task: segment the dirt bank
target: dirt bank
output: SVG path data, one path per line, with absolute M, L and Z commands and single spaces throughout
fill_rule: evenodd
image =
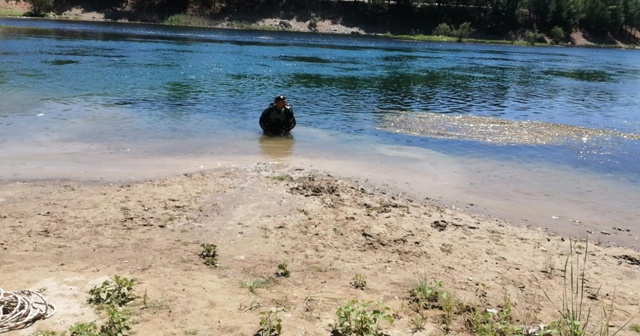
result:
M 8 335 L 29 335 L 37 330 L 67 330 L 70 324 L 98 319 L 87 299 L 91 287 L 114 275 L 137 278 L 136 293 L 147 297 L 132 304 L 137 335 L 251 335 L 259 329 L 259 311 L 279 309 L 284 335 L 329 335 L 337 308 L 352 299 L 381 300 L 395 317 L 395 324 L 382 326 L 391 335 L 410 335 L 418 314 L 408 295 L 418 279 L 442 282 L 442 286 L 460 305 L 450 326 L 452 333 L 474 334 L 468 325 L 469 309 L 504 309 L 506 295 L 512 303 L 513 325 L 548 324 L 559 317 L 557 311 L 562 307 L 565 275 L 563 269 L 569 253 L 569 239 L 510 224 L 497 218 L 472 216 L 460 209 L 416 199 L 357 180 L 338 179 L 303 167 L 259 164 L 241 168 L 228 168 L 133 184 L 84 184 L 62 181 L 11 182 L 0 185 L 0 283 L 3 290 L 38 289 L 61 310 L 52 318 Z M 585 307 L 593 307 L 592 323 L 603 322 L 602 307 L 613 300 L 616 308 L 610 322 L 613 331 L 631 319 L 630 325 L 639 324 L 640 298 L 640 254 L 629 249 L 596 247 L 598 242 L 576 242 L 576 256 L 588 255 L 585 271 Z M 445 332 L 442 308 L 432 307 L 422 312 L 426 319 L 425 328 L 417 336 Z M 220 268 L 209 268 L 198 256 L 204 242 L 218 245 Z M 275 278 L 276 266 L 287 260 L 290 277 Z M 355 289 L 351 283 L 356 273 L 366 277 L 365 290 Z M 635 335 L 627 327 L 619 335 Z

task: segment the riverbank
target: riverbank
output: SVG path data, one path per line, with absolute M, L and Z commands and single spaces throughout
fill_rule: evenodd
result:
M 393 38 L 420 41 L 439 42 L 460 42 L 458 38 L 445 36 L 417 35 L 394 35 L 380 32 L 376 33 L 367 32 L 365 28 L 361 27 L 344 25 L 333 20 L 313 19 L 302 21 L 295 19 L 263 18 L 255 18 L 250 22 L 231 19 L 213 20 L 184 14 L 186 15 L 175 15 L 167 19 L 164 24 L 232 29 L 277 30 L 283 30 L 301 32 L 312 32 L 330 34 L 373 34 Z M 609 36 L 602 38 L 591 37 L 580 30 L 570 33 L 569 42 L 560 45 L 566 46 L 620 48 L 639 48 L 637 45 L 626 43 Z M 91 21 L 115 21 L 102 12 L 92 11 L 86 11 L 80 8 L 73 8 L 59 14 L 49 13 L 45 17 L 51 19 Z M 30 10 L 30 6 L 24 2 L 1 0 L 0 5 L 0 16 L 11 17 L 20 17 L 26 15 Z M 479 43 L 528 46 L 532 44 L 522 40 L 506 40 L 486 38 L 464 38 L 463 41 L 469 43 Z M 546 37 L 547 43 L 537 42 L 533 45 L 542 46 L 555 45 Z M 636 32 L 636 38 L 640 39 L 640 33 Z M 129 21 L 124 17 L 119 20 Z
M 427 335 L 444 333 L 477 334 L 480 326 L 540 328 L 560 319 L 558 312 L 570 300 L 584 299 L 583 317 L 592 308 L 589 330 L 608 323 L 613 331 L 623 328 L 619 335 L 637 335 L 640 306 L 640 255 L 632 249 L 601 247 L 598 241 L 574 241 L 572 251 L 569 238 L 548 234 L 543 230 L 517 226 L 502 219 L 471 214 L 469 210 L 414 198 L 393 189 L 353 178 L 337 178 L 307 167 L 257 163 L 252 165 L 205 170 L 180 176 L 135 183 L 80 183 L 72 181 L 28 181 L 3 183 L 0 188 L 0 242 L 2 269 L 0 280 L 3 290 L 38 289 L 59 309 L 54 317 L 8 335 L 29 335 L 38 330 L 65 331 L 75 322 L 87 322 L 101 319 L 87 302 L 89 289 L 116 275 L 137 279 L 135 294 L 143 297 L 130 304 L 134 330 L 140 335 L 166 335 L 253 334 L 259 329 L 260 311 L 277 310 L 285 335 L 330 335 L 337 309 L 352 299 L 382 301 L 396 321 L 392 324 L 380 324 L 390 335 Z M 455 305 L 448 309 L 435 303 L 421 308 L 412 303 L 410 292 L 421 280 L 430 288 L 449 294 Z M 217 244 L 219 268 L 207 267 L 199 256 L 203 244 Z M 584 291 L 567 298 L 565 281 L 577 280 L 578 274 L 584 274 Z M 512 320 L 493 323 L 472 311 L 508 314 Z M 286 261 L 289 277 L 276 277 L 277 265 Z M 613 303 L 610 318 L 601 312 Z M 573 272 L 564 272 L 567 261 Z

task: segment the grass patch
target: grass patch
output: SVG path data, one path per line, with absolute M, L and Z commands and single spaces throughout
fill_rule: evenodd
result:
M 212 21 L 202 17 L 189 15 L 185 14 L 177 14 L 171 16 L 166 19 L 163 23 L 169 25 L 183 26 L 206 27 L 212 26 Z
M 392 316 L 388 314 L 389 308 L 381 305 L 381 303 L 374 304 L 372 301 L 364 301 L 352 300 L 345 305 L 339 307 L 336 313 L 336 321 L 333 327 L 334 334 L 345 336 L 349 335 L 360 336 L 380 336 L 384 335 L 379 324 L 384 321 L 392 325 L 394 320 Z
M 272 277 L 259 277 L 261 278 L 257 278 L 240 282 L 240 286 L 244 288 L 247 288 L 252 294 L 256 294 L 257 289 L 268 288 L 274 285 L 275 285 L 275 279 Z
M 508 45 L 527 46 L 531 46 L 531 44 L 525 41 L 519 40 L 514 41 L 508 40 L 477 39 L 471 38 L 464 38 L 460 40 L 455 37 L 443 36 L 425 35 L 421 34 L 415 35 L 400 35 L 384 34 L 381 36 L 389 38 L 408 40 L 428 42 L 450 42 L 473 43 L 487 44 Z M 549 44 L 543 43 L 535 43 L 534 46 L 549 46 Z
M 280 175 L 274 176 L 270 179 L 277 181 L 292 181 L 294 180 L 290 175 L 286 174 L 284 175 Z
M 629 328 L 630 330 L 636 332 L 636 333 L 640 333 L 640 324 L 632 324 Z
M 355 274 L 351 282 L 351 284 L 354 288 L 364 290 L 367 284 L 366 277 L 365 275 L 358 273 L 359 274 Z
M 4 10 L 0 10 L 0 17 L 18 17 L 25 16 L 27 12 L 23 12 L 12 9 L 6 9 Z

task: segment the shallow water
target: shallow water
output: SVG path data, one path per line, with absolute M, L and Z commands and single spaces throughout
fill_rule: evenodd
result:
M 632 227 L 631 234 L 593 235 L 594 239 L 639 246 L 640 162 L 640 52 L 619 50 L 521 47 L 403 42 L 363 36 L 335 36 L 278 32 L 233 31 L 144 25 L 33 20 L 0 19 L 0 179 L 64 178 L 87 179 L 142 179 L 222 166 L 250 164 L 259 161 L 281 161 L 324 169 L 334 173 L 364 177 L 425 197 L 438 198 L 444 203 L 511 218 L 515 223 L 549 227 L 554 231 L 583 236 L 587 230 L 612 232 L 612 227 Z M 549 138 L 559 129 L 570 137 L 584 134 L 628 134 L 630 138 L 602 137 L 597 141 L 548 143 L 514 141 L 496 144 L 471 136 L 472 132 L 443 136 L 389 127 L 389 121 L 410 116 L 406 129 L 434 127 L 414 121 L 431 114 L 461 116 L 466 130 L 479 130 L 469 125 L 482 116 L 513 126 L 528 122 L 545 123 Z M 257 116 L 275 94 L 286 93 L 299 121 L 291 139 L 263 138 L 257 125 Z M 520 136 L 510 127 L 511 136 L 522 141 L 526 135 Z

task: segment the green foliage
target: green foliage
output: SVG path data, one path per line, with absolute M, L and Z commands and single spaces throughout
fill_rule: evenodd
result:
M 260 313 L 260 320 L 259 324 L 261 329 L 257 333 L 258 336 L 277 336 L 281 334 L 282 328 L 281 324 L 282 320 L 277 315 L 277 311 L 264 311 Z
M 367 285 L 366 278 L 363 274 L 357 273 L 359 274 L 355 274 L 351 282 L 351 284 L 354 288 L 363 290 L 366 286 Z
M 107 311 L 108 318 L 106 323 L 101 326 L 99 336 L 125 336 L 130 334 L 131 327 L 130 324 L 131 323 L 129 315 L 119 310 L 114 307 L 109 307 Z
M 451 296 L 441 288 L 443 284 L 441 281 L 436 281 L 429 283 L 424 277 L 420 277 L 414 284 L 410 291 L 410 297 L 411 301 L 417 304 L 418 308 L 425 309 L 438 308 L 442 308 L 442 301 Z
M 640 333 L 640 324 L 633 324 L 629 326 L 629 328 L 632 332 L 633 331 L 637 333 Z
M 98 334 L 97 327 L 95 322 L 90 322 L 88 323 L 76 323 L 70 327 L 69 332 L 70 332 L 70 336 L 102 336 Z
M 467 38 L 476 30 L 471 27 L 471 22 L 463 22 L 458 28 L 458 29 L 452 32 L 459 42 L 463 40 L 461 39 Z
M 275 275 L 278 277 L 289 277 L 290 275 L 290 270 L 288 269 L 288 265 L 286 261 L 283 261 L 283 262 L 277 265 L 277 269 Z
M 317 26 L 320 20 L 320 19 L 315 13 L 311 13 L 311 18 L 308 24 L 308 29 L 313 32 L 317 32 L 318 31 Z
M 176 14 L 168 17 L 163 23 L 169 25 L 185 26 L 206 27 L 211 25 L 211 22 L 207 19 L 202 17 L 189 15 L 185 14 Z
M 40 16 L 49 11 L 53 8 L 54 0 L 25 0 L 32 6 L 32 11 L 30 12 L 34 15 Z
M 448 24 L 444 23 L 441 23 L 434 29 L 432 34 L 436 36 L 451 36 L 453 31 L 452 27 Z
M 336 323 L 334 324 L 333 331 L 342 336 L 379 336 L 383 335 L 379 325 L 380 322 L 385 321 L 389 323 L 393 323 L 393 317 L 388 314 L 389 308 L 378 303 L 374 305 L 372 301 L 365 301 L 351 300 L 348 304 L 339 307 L 336 313 Z
M 482 310 L 477 307 L 472 307 L 470 316 L 466 320 L 466 324 L 470 331 L 474 334 L 482 336 L 502 336 L 518 334 L 518 331 L 522 328 L 518 328 L 511 325 L 512 320 L 511 313 L 511 303 L 509 298 L 506 295 L 505 297 L 502 309 L 491 309 Z
M 90 297 L 88 302 L 98 305 L 102 305 L 102 304 L 121 307 L 134 300 L 138 297 L 133 294 L 133 287 L 135 280 L 115 275 L 113 281 L 105 280 L 100 287 L 96 286 L 89 291 Z
M 535 25 L 534 26 L 532 31 L 528 30 L 525 32 L 524 37 L 525 35 L 525 40 L 531 45 L 535 45 L 536 42 L 545 42 L 544 37 L 544 35 L 539 33 Z
M 458 42 L 461 42 L 465 38 L 467 38 L 476 30 L 471 27 L 471 22 L 464 22 L 456 29 L 451 25 L 444 23 L 439 24 L 433 31 L 433 35 L 438 36 L 442 36 L 455 37 Z
M 293 178 L 288 174 L 284 174 L 286 175 L 280 175 L 272 177 L 273 180 L 280 181 L 293 181 Z
M 558 44 L 562 42 L 565 38 L 565 34 L 564 30 L 560 27 L 559 26 L 555 26 L 551 29 L 550 34 L 550 36 L 554 43 Z
M 213 244 L 207 244 L 209 243 L 205 244 L 201 244 L 202 251 L 199 253 L 200 258 L 204 259 L 204 264 L 211 267 L 219 267 L 217 259 L 218 256 L 217 251 L 217 246 Z
M 29 335 L 32 336 L 65 336 L 65 333 L 59 333 L 52 331 L 40 331 Z
M 256 294 L 256 290 L 262 288 L 266 288 L 272 286 L 275 282 L 274 278 L 270 277 L 260 277 L 262 278 L 251 279 L 253 280 L 241 281 L 240 283 L 241 287 L 247 288 L 252 294 Z

